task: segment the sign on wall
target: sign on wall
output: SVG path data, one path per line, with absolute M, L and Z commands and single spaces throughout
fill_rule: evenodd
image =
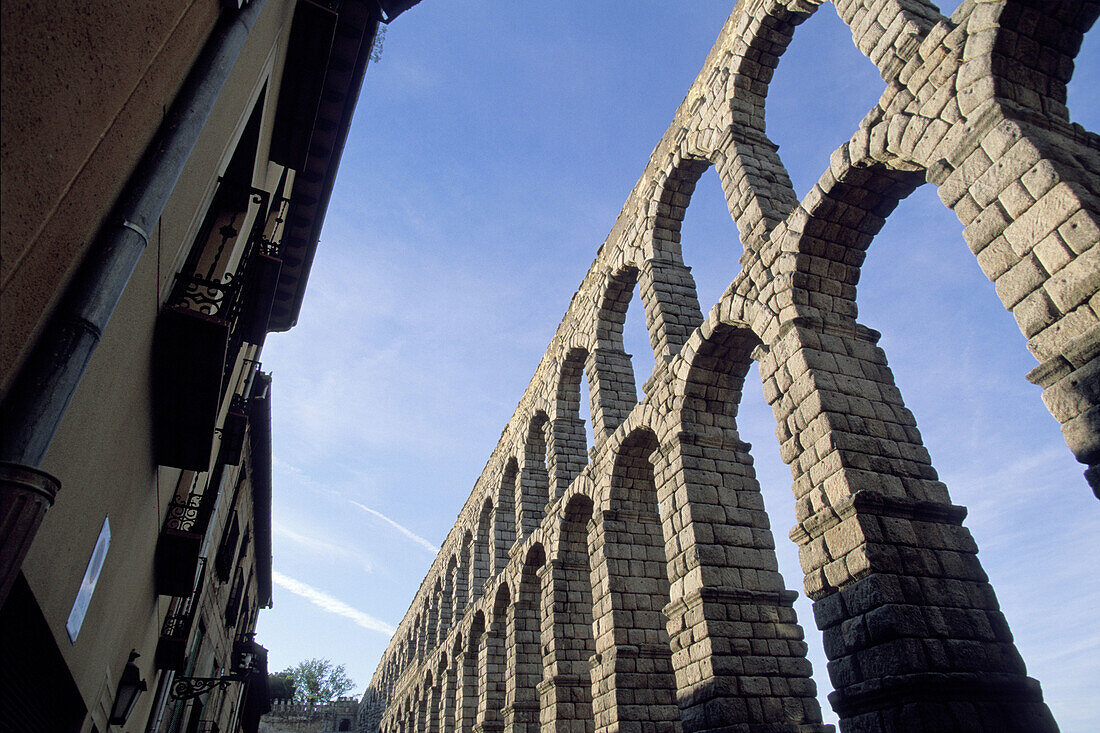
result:
M 109 517 L 105 517 L 102 527 L 76 596 L 66 624 L 66 629 L 71 642 L 75 644 L 107 554 L 110 542 L 110 536 Z

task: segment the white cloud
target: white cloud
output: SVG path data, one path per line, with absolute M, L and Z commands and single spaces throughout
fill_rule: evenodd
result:
M 351 504 L 376 517 L 384 521 L 396 529 L 404 535 L 418 544 L 429 550 L 434 554 L 438 554 L 440 548 L 388 517 L 377 511 L 357 502 L 349 500 Z
M 293 543 L 319 554 L 331 557 L 343 557 L 353 561 L 361 566 L 365 572 L 370 573 L 374 571 L 374 563 L 366 556 L 351 549 L 300 532 L 278 521 L 273 521 L 272 529 L 275 534 L 288 540 Z
M 325 611 L 348 619 L 365 629 L 378 632 L 391 637 L 395 631 L 395 627 L 353 607 L 309 585 L 273 570 L 272 577 L 274 582 L 279 586 L 290 592 L 303 598 Z

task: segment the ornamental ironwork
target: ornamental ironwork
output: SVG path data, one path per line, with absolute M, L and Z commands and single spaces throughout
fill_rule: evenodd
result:
M 186 495 L 176 494 L 169 504 L 164 526 L 166 530 L 203 536 L 206 532 L 210 517 L 219 494 L 220 485 L 226 464 L 219 460 L 212 471 L 206 477 L 205 482 L 199 481 L 200 474 L 193 479 Z
M 280 245 L 264 235 L 270 193 L 261 189 L 249 188 L 249 205 L 258 205 L 258 212 L 253 222 L 244 251 L 235 271 L 229 271 L 227 257 L 232 251 L 230 243 L 236 240 L 240 232 L 236 225 L 237 219 L 246 216 L 246 211 L 234 212 L 230 220 L 217 229 L 220 240 L 205 271 L 199 273 L 197 262 L 178 274 L 174 290 L 168 304 L 172 306 L 182 306 L 188 309 L 230 323 L 233 331 L 239 318 L 254 254 L 259 253 L 274 257 L 280 257 Z M 197 255 L 201 259 L 205 246 Z M 286 216 L 280 208 L 280 217 Z
M 196 491 L 194 485 L 187 494 L 182 496 L 178 494 L 174 496 L 169 505 L 165 523 L 166 529 L 182 532 L 197 532 L 201 523 L 205 491 Z
M 196 698 L 218 687 L 225 689 L 230 683 L 243 681 L 243 677 L 235 675 L 227 675 L 220 677 L 178 677 L 173 683 L 170 695 L 172 699 L 181 700 Z
M 235 640 L 233 652 L 233 668 L 230 673 L 215 677 L 177 677 L 173 683 L 170 694 L 173 699 L 182 700 L 198 697 L 218 687 L 225 689 L 232 682 L 248 682 L 255 674 L 266 675 L 266 649 L 254 641 L 254 633 L 249 632 Z

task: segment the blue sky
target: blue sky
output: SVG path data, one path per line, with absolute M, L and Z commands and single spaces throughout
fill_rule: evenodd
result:
M 566 307 L 733 6 L 731 2 L 469 3 L 425 0 L 389 27 L 381 61 L 369 67 L 297 329 L 268 339 L 263 365 L 274 372 L 274 531 L 275 607 L 260 614 L 259 640 L 270 648 L 273 670 L 316 655 L 345 664 L 361 692 L 430 564 L 511 415 Z M 902 203 L 871 247 L 859 287 L 860 321 L 878 330 L 899 386 L 954 502 L 970 508 L 967 522 L 1026 662 L 1065 731 L 1090 731 L 1100 715 L 1094 684 L 1100 677 L 1096 537 L 1100 535 L 1098 506 L 1027 374 L 1036 362 L 961 238 L 961 225 L 927 184 Z M 875 68 L 857 51 L 831 5 L 800 27 L 770 86 L 767 123 L 800 196 L 810 188 L 884 88 Z M 705 313 L 735 276 L 741 248 L 713 170 L 701 178 L 684 223 L 683 246 Z M 788 531 L 794 524 L 790 470 L 779 460 L 774 419 L 751 375 L 738 419 L 743 439 L 751 443 L 787 586 L 801 593 L 802 576 Z M 1071 116 L 1091 130 L 1100 130 L 1100 43 L 1095 30 L 1086 40 L 1070 95 Z M 650 371 L 649 344 L 637 301 L 629 310 L 626 337 L 640 385 Z M 827 719 L 825 660 L 808 602 L 798 602 Z

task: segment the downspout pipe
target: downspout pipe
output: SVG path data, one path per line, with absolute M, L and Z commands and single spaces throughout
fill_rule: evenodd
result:
M 111 316 L 162 213 L 210 113 L 266 0 L 254 0 L 235 12 L 224 12 L 188 75 L 160 127 L 120 195 L 109 218 L 97 236 L 28 357 L 0 404 L 0 461 L 37 468 L 43 458 Z
M 56 478 L 38 469 L 110 319 L 162 213 L 210 113 L 266 0 L 254 0 L 236 12 L 223 12 L 161 124 L 42 331 L 4 396 L 0 397 L 0 606 L 4 603 L 45 514 L 61 485 Z

